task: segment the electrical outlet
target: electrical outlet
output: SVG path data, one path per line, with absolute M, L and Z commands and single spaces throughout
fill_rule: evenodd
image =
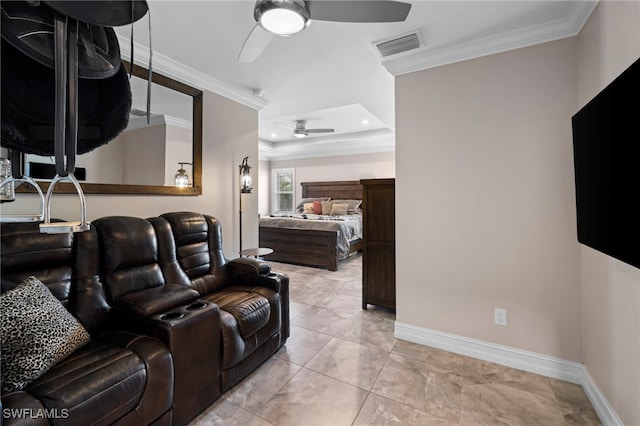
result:
M 507 310 L 503 308 L 495 308 L 494 311 L 494 322 L 496 325 L 507 326 Z

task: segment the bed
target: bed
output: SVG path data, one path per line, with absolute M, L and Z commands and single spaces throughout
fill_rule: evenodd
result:
M 273 253 L 263 258 L 267 260 L 302 265 L 338 271 L 339 261 L 362 249 L 362 215 L 359 213 L 335 216 L 296 213 L 287 217 L 259 217 L 259 246 L 273 249 Z M 359 181 L 328 181 L 324 182 L 302 182 L 302 199 L 323 198 L 330 198 L 334 200 L 362 200 L 362 188 Z

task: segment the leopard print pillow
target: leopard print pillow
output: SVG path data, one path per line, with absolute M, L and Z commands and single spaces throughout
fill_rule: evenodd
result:
M 0 295 L 1 346 L 2 350 L 1 364 L 2 394 L 22 389 L 32 381 L 40 377 L 53 366 L 90 341 L 90 337 L 87 331 L 59 301 L 42 282 L 32 276 L 14 288 Z

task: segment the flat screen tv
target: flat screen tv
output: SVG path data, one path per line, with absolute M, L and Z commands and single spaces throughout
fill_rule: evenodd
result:
M 573 116 L 572 121 L 577 217 L 577 234 L 579 242 L 640 269 L 640 58 L 627 69 Z

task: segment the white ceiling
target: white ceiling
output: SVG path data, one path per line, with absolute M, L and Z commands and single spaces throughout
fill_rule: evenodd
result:
M 237 57 L 247 36 L 254 26 L 253 9 L 254 1 L 173 1 L 149 0 L 150 14 L 134 24 L 135 58 L 142 66 L 147 60 L 149 49 L 148 25 L 150 16 L 154 69 L 198 87 L 216 92 L 259 110 L 260 158 L 285 159 L 334 154 L 388 151 L 394 149 L 394 76 L 432 67 L 544 42 L 576 35 L 596 5 L 596 1 L 561 0 L 507 1 L 413 1 L 407 21 L 399 23 L 348 23 L 313 21 L 304 32 L 292 37 L 276 37 L 253 63 L 238 63 Z M 425 44 L 420 48 L 383 59 L 373 44 L 400 36 L 418 30 Z M 283 124 L 293 127 L 295 119 L 306 119 L 308 128 L 335 128 L 335 132 L 295 140 Z M 129 58 L 130 26 L 116 28 L 124 58 Z M 255 88 L 263 92 L 260 97 L 251 93 Z

